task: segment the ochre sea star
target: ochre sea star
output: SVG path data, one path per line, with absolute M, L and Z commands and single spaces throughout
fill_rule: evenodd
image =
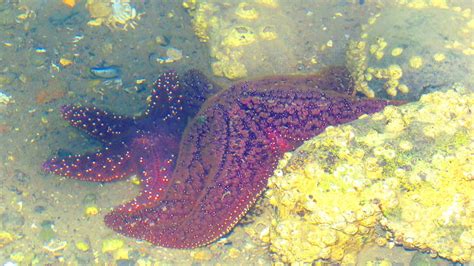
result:
M 354 98 L 353 82 L 345 68 L 333 67 L 314 75 L 302 76 L 280 76 L 238 83 L 209 97 L 219 89 L 197 72 L 188 72 L 181 81 L 174 72 L 165 73 L 158 80 L 144 115 L 132 118 L 123 117 L 89 107 L 66 106 L 62 108 L 63 115 L 73 126 L 83 129 L 104 143 L 104 149 L 94 154 L 79 155 L 52 159 L 43 164 L 45 170 L 56 174 L 87 181 L 104 182 L 124 178 L 136 172 L 142 177 L 143 190 L 135 199 L 115 209 L 105 217 L 105 223 L 114 230 L 128 236 L 146 240 L 160 246 L 176 248 L 194 248 L 214 241 L 230 231 L 254 203 L 267 186 L 267 181 L 283 153 L 294 149 L 304 141 L 322 132 L 327 126 L 341 124 L 357 119 L 360 115 L 379 111 L 392 102 L 384 100 Z

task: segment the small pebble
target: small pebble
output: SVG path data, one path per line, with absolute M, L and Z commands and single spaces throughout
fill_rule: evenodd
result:
M 104 79 L 109 79 L 118 78 L 120 75 L 121 74 L 121 70 L 117 67 L 113 66 L 107 66 L 105 67 L 94 67 L 90 68 L 90 71 L 94 77 Z
M 35 212 L 40 214 L 44 212 L 46 208 L 44 206 L 38 205 L 39 206 L 35 206 L 34 210 Z
M 241 253 L 238 249 L 234 248 L 230 248 L 228 252 L 229 257 L 233 259 L 237 258 L 239 257 Z
M 119 239 L 107 239 L 102 242 L 102 252 L 105 253 L 112 252 L 121 248 L 125 245 L 124 244 L 123 240 Z
M 53 239 L 50 241 L 45 245 L 42 247 L 47 251 L 53 253 L 57 253 L 57 252 L 62 250 L 66 248 L 67 244 L 67 241 L 63 241 L 58 239 Z
M 99 208 L 96 206 L 87 206 L 85 209 L 85 215 L 89 217 L 97 215 L 99 212 Z
M 11 96 L 7 95 L 7 94 L 0 91 L 0 104 L 1 104 L 5 105 L 10 103 L 12 100 Z
M 191 252 L 191 256 L 194 260 L 199 261 L 208 261 L 212 259 L 213 255 L 209 251 L 205 250 L 201 250 L 199 251 L 193 251 Z
M 15 240 L 14 236 L 10 233 L 5 231 L 0 231 L 0 249 L 4 247 L 9 244 Z
M 72 65 L 73 61 L 66 58 L 61 58 L 59 61 L 60 65 L 64 67 L 68 67 L 68 66 Z
M 161 46 L 165 46 L 169 44 L 169 40 L 165 37 L 160 35 L 159 37 L 158 35 L 155 39 L 155 43 Z
M 14 177 L 15 181 L 17 181 L 21 183 L 25 183 L 30 181 L 31 177 L 29 176 L 25 173 L 21 171 L 17 170 L 18 171 L 15 171 Z
M 90 248 L 90 247 L 86 242 L 82 241 L 77 241 L 75 245 L 78 250 L 85 252 L 89 250 Z
M 41 54 L 46 53 L 46 49 L 41 47 L 39 47 L 35 49 L 35 52 L 39 54 Z
M 116 250 L 114 254 L 114 258 L 117 260 L 123 259 L 121 260 L 128 260 L 129 258 L 129 254 L 127 253 L 129 253 L 127 248 L 121 248 L 117 250 Z
M 10 259 L 11 259 L 16 262 L 19 263 L 23 262 L 23 261 L 25 257 L 24 253 L 20 251 L 16 252 L 15 252 L 10 255 Z
M 176 61 L 181 60 L 183 57 L 182 51 L 178 49 L 171 47 L 166 50 L 166 55 L 165 57 L 161 57 L 157 59 L 158 63 L 162 64 L 167 63 L 172 63 Z

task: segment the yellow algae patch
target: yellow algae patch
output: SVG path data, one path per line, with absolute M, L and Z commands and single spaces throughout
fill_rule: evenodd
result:
M 193 259 L 197 261 L 201 261 L 202 262 L 211 260 L 213 257 L 213 256 L 211 252 L 207 250 L 200 250 L 198 251 L 191 251 L 191 253 L 190 254 Z
M 114 259 L 117 260 L 128 260 L 129 258 L 129 250 L 126 248 L 120 248 L 116 250 L 114 254 Z
M 64 3 L 67 7 L 72 8 L 76 5 L 76 1 L 74 0 L 63 0 L 62 3 L 63 1 L 63 5 Z
M 209 31 L 211 28 L 218 27 L 218 18 L 212 15 L 219 9 L 212 3 L 204 2 L 200 1 L 198 5 L 195 0 L 190 0 L 192 1 L 187 1 L 183 2 L 183 7 L 189 10 L 192 18 L 193 28 L 196 35 L 201 42 L 205 42 L 209 41 Z
M 279 7 L 279 4 L 277 0 L 255 0 L 255 2 L 264 6 L 272 8 L 276 8 Z
M 407 85 L 403 84 L 399 84 L 397 87 L 397 88 L 401 93 L 406 94 L 410 92 L 410 88 Z
M 395 57 L 400 56 L 403 52 L 403 48 L 398 47 L 393 49 L 392 48 L 391 55 Z
M 140 177 L 136 176 L 138 175 L 134 175 L 130 178 L 130 182 L 135 185 L 139 185 L 141 184 L 141 180 Z
M 61 66 L 66 67 L 67 67 L 73 64 L 73 61 L 69 59 L 65 58 L 60 58 L 59 62 Z
M 94 216 L 98 214 L 99 212 L 99 208 L 96 206 L 87 206 L 84 211 L 85 215 L 91 217 L 89 216 Z
M 409 141 L 407 140 L 403 140 L 399 142 L 399 146 L 401 150 L 405 151 L 409 151 L 413 148 L 413 144 Z
M 241 254 L 241 251 L 240 250 L 235 248 L 231 248 L 231 250 L 230 248 L 227 255 L 231 258 L 234 259 L 238 258 Z
M 107 253 L 115 251 L 122 248 L 124 245 L 124 244 L 123 240 L 119 239 L 107 239 L 102 242 L 102 251 L 103 253 Z
M 417 9 L 423 9 L 432 7 L 437 8 L 445 9 L 449 8 L 448 4 L 446 0 L 397 0 L 398 4 L 404 5 L 410 8 Z
M 403 73 L 402 69 L 399 65 L 393 64 L 388 67 L 388 75 L 389 79 L 396 80 L 400 79 L 402 77 Z
M 15 240 L 14 236 L 10 233 L 5 231 L 0 231 L 0 249 L 4 247 Z
M 437 53 L 433 55 L 433 59 L 437 62 L 441 62 L 445 60 L 446 58 L 446 56 L 442 53 Z
M 232 28 L 224 34 L 226 36 L 225 37 L 222 44 L 225 46 L 230 47 L 236 47 L 248 45 L 255 42 L 256 40 L 255 34 L 252 29 L 246 26 L 237 26 Z
M 259 15 L 258 14 L 257 10 L 248 3 L 247 2 L 243 2 L 239 4 L 235 12 L 235 13 L 239 18 L 247 20 L 253 20 L 257 19 Z
M 292 25 L 294 25 L 293 17 L 280 7 L 277 0 L 238 1 L 224 2 L 216 0 L 195 1 L 185 1 L 183 5 L 191 16 L 195 33 L 201 41 L 207 42 L 213 62 L 211 62 L 213 73 L 217 76 L 221 76 L 233 80 L 245 77 L 249 74 L 256 76 L 260 73 L 264 72 L 277 73 L 276 69 L 296 69 L 298 61 L 294 55 L 298 49 L 291 43 L 297 36 L 297 32 L 293 30 Z
M 219 76 L 225 77 L 232 80 L 242 78 L 246 76 L 247 74 L 247 70 L 245 66 L 241 63 L 228 57 L 223 55 L 224 56 L 219 56 L 219 61 L 213 62 L 211 65 L 212 70 L 214 75 Z
M 306 142 L 294 152 L 285 154 L 269 181 L 269 189 L 266 194 L 275 209 L 269 236 L 272 251 L 277 255 L 277 260 L 287 263 L 310 263 L 321 259 L 339 263 L 355 263 L 360 250 L 368 243 L 386 244 L 390 242 L 414 249 L 420 249 L 457 262 L 469 262 L 474 258 L 472 243 L 474 232 L 474 167 L 471 160 L 474 149 L 474 94 L 450 90 L 425 95 L 417 102 L 399 106 L 390 106 L 381 112 L 342 126 L 327 128 L 325 132 Z M 431 127 L 437 138 L 426 138 L 421 132 Z M 377 235 L 375 228 L 382 226 L 387 232 L 381 232 L 383 237 Z
M 278 36 L 277 34 L 274 26 L 264 26 L 260 28 L 259 33 L 260 38 L 264 40 L 273 40 L 277 38 Z
M 76 248 L 81 251 L 85 252 L 89 250 L 90 248 L 90 247 L 86 242 L 82 241 L 79 241 L 75 243 Z
M 381 60 L 383 58 L 384 54 L 384 49 L 386 48 L 387 44 L 387 42 L 383 39 L 385 38 L 378 38 L 377 41 L 377 43 L 371 45 L 369 49 L 369 52 L 374 55 L 374 56 L 377 60 Z
M 414 69 L 420 69 L 423 65 L 423 59 L 419 56 L 414 56 L 410 58 L 409 62 L 409 66 Z

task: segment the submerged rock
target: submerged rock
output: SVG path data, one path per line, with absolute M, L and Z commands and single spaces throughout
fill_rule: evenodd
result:
M 319 259 L 345 263 L 355 263 L 359 251 L 368 242 L 399 244 L 411 249 L 419 249 L 458 262 L 466 262 L 474 260 L 474 168 L 472 162 L 474 150 L 474 93 L 446 92 L 436 92 L 423 96 L 419 102 L 397 107 L 389 106 L 381 112 L 362 118 L 347 125 L 328 128 L 325 132 L 309 141 L 292 153 L 287 153 L 269 182 L 270 189 L 267 194 L 271 203 L 276 207 L 270 232 L 271 249 L 277 254 L 277 259 L 286 262 L 311 262 Z M 375 229 L 381 226 L 389 232 L 378 235 Z
M 419 1 L 386 1 L 385 7 L 368 18 L 366 22 L 362 25 L 359 37 L 351 40 L 347 52 L 347 64 L 356 80 L 356 90 L 370 97 L 396 97 L 400 99 L 416 99 L 422 94 L 448 88 L 457 82 L 464 82 L 472 87 L 472 80 L 467 73 L 473 70 L 472 57 L 474 50 L 471 44 L 472 40 L 473 21 L 470 8 L 463 9 L 456 5 L 433 5 L 443 1 L 425 1 L 431 2 L 432 6 L 427 3 L 426 8 L 420 8 Z

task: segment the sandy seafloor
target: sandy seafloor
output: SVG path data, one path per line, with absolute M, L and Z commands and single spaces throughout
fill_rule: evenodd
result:
M 122 265 L 258 265 L 272 265 L 272 260 L 267 245 L 250 236 L 251 221 L 236 227 L 230 235 L 209 246 L 193 250 L 174 250 L 157 247 L 145 242 L 123 237 L 106 227 L 102 217 L 113 207 L 134 197 L 140 188 L 128 181 L 105 184 L 86 183 L 46 174 L 41 171 L 41 164 L 58 150 L 77 153 L 94 150 L 98 144 L 68 125 L 60 116 L 58 109 L 63 104 L 78 103 L 91 104 L 124 114 L 136 114 L 143 110 L 150 85 L 160 72 L 171 68 L 181 72 L 194 67 L 211 76 L 209 49 L 195 37 L 188 14 L 179 1 L 134 1 L 137 11 L 147 11 L 137 23 L 136 29 L 123 30 L 111 30 L 105 26 L 93 27 L 86 25 L 90 18 L 82 0 L 72 10 L 59 1 L 50 0 L 10 1 L 0 0 L 0 91 L 12 97 L 12 102 L 0 108 L 0 230 L 14 235 L 14 240 L 0 248 L 0 265 L 89 265 L 93 264 Z M 359 263 L 364 266 L 367 261 L 390 262 L 395 265 L 408 265 L 414 255 L 424 257 L 429 265 L 448 265 L 450 262 L 398 247 L 392 249 L 369 246 L 359 255 Z M 120 66 L 122 84 L 94 78 L 89 71 L 92 66 Z M 170 46 L 182 51 L 184 58 L 168 64 L 158 64 L 154 59 L 164 54 Z M 109 250 L 103 249 L 104 241 L 114 240 L 119 245 Z M 98 215 L 86 215 L 85 210 L 89 206 L 98 207 Z M 309 31 L 299 33 L 302 40 L 315 36 Z M 71 66 L 61 66 L 60 58 L 72 59 Z M 136 80 L 146 79 L 144 85 L 136 85 Z M 228 80 L 213 78 L 220 83 L 228 84 Z M 348 35 L 352 29 L 346 28 Z M 164 42 L 157 42 L 157 37 Z

